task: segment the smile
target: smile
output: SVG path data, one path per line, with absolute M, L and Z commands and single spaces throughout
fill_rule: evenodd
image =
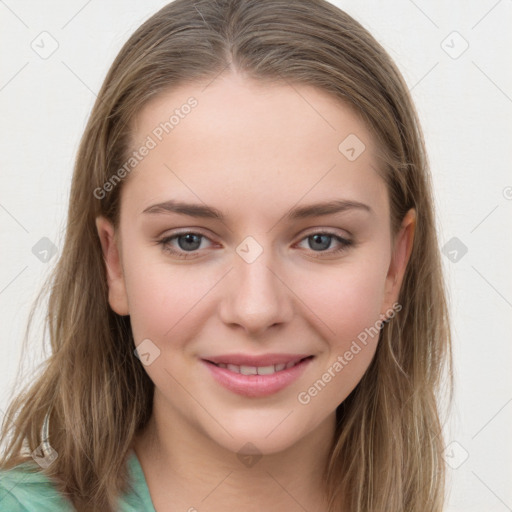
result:
M 275 365 L 265 366 L 255 367 L 257 366 L 241 366 L 232 364 L 218 363 L 212 363 L 221 368 L 227 368 L 229 371 L 245 375 L 270 375 L 292 367 L 300 363 L 300 361 L 294 362 L 292 361 L 286 364 L 283 363 Z
M 226 389 L 239 395 L 255 398 L 260 397 L 265 397 L 276 393 L 284 389 L 298 379 L 314 359 L 314 356 L 308 356 L 304 358 L 286 363 L 280 363 L 272 365 L 258 366 L 238 365 L 230 363 L 217 363 L 203 359 L 202 362 L 208 369 L 211 375 L 216 382 Z

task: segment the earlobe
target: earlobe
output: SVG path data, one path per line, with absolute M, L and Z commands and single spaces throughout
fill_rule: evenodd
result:
M 112 309 L 119 315 L 124 316 L 129 314 L 128 303 L 120 250 L 114 227 L 111 221 L 102 216 L 96 217 L 96 226 L 102 249 L 103 257 L 106 269 L 106 277 L 109 290 L 109 303 Z
M 393 249 L 393 252 L 386 280 L 385 307 L 385 311 L 390 308 L 394 303 L 398 301 L 399 293 L 412 250 L 414 238 L 414 234 L 416 225 L 416 210 L 410 209 L 404 217 L 400 230 L 397 235 Z

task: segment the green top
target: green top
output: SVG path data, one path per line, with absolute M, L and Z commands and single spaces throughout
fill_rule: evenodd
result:
M 28 465 L 38 467 L 36 463 L 26 462 L 6 471 L 0 471 L 0 511 L 5 512 L 73 512 L 74 508 L 57 490 L 52 482 L 41 471 L 33 473 L 24 470 Z M 128 465 L 131 482 L 131 490 L 119 499 L 117 512 L 156 512 L 152 503 L 145 477 L 135 452 L 132 450 L 128 459 Z

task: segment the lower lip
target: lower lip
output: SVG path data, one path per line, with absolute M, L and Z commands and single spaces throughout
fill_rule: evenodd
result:
M 233 372 L 225 368 L 219 367 L 209 361 L 201 360 L 208 368 L 216 380 L 227 389 L 237 394 L 249 397 L 263 397 L 271 395 L 283 389 L 299 378 L 313 359 L 312 357 L 302 361 L 290 368 L 268 375 L 245 375 Z

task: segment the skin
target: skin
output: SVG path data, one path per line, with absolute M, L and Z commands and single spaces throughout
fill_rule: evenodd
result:
M 334 433 L 336 407 L 351 393 L 368 367 L 376 349 L 377 335 L 306 405 L 296 398 L 324 374 L 365 328 L 373 327 L 396 303 L 412 245 L 416 212 L 408 212 L 395 239 L 391 235 L 388 193 L 376 170 L 375 143 L 358 115 L 349 107 L 313 86 L 260 84 L 234 73 L 218 77 L 205 90 L 205 84 L 187 84 L 158 96 L 145 106 L 132 124 L 134 147 L 138 147 L 153 130 L 192 95 L 199 104 L 151 151 L 122 184 L 120 228 L 117 232 L 103 216 L 96 219 L 106 263 L 110 306 L 120 315 L 130 315 L 136 345 L 148 338 L 161 352 L 145 369 L 155 385 L 153 416 L 146 430 L 133 442 L 157 511 L 215 511 L 223 510 L 326 511 L 321 479 Z M 237 352 L 256 354 L 276 352 L 313 354 L 315 358 L 298 380 L 269 398 L 240 397 L 214 382 L 200 357 Z M 142 214 L 147 207 L 172 199 L 213 206 L 225 214 L 225 222 L 173 213 Z M 335 199 L 358 201 L 371 207 L 371 212 L 359 209 L 289 221 L 285 216 L 291 208 Z M 180 230 L 205 235 L 194 256 L 184 260 L 165 251 L 159 240 Z M 337 148 L 349 134 L 355 134 L 367 147 L 357 159 L 351 162 Z M 248 235 L 254 238 L 264 251 L 250 264 L 235 251 Z M 310 235 L 327 230 L 355 243 L 339 253 L 332 252 L 342 246 L 334 236 L 316 244 Z M 249 467 L 236 455 L 250 441 L 262 457 Z M 186 254 L 186 240 L 176 238 L 167 245 Z

